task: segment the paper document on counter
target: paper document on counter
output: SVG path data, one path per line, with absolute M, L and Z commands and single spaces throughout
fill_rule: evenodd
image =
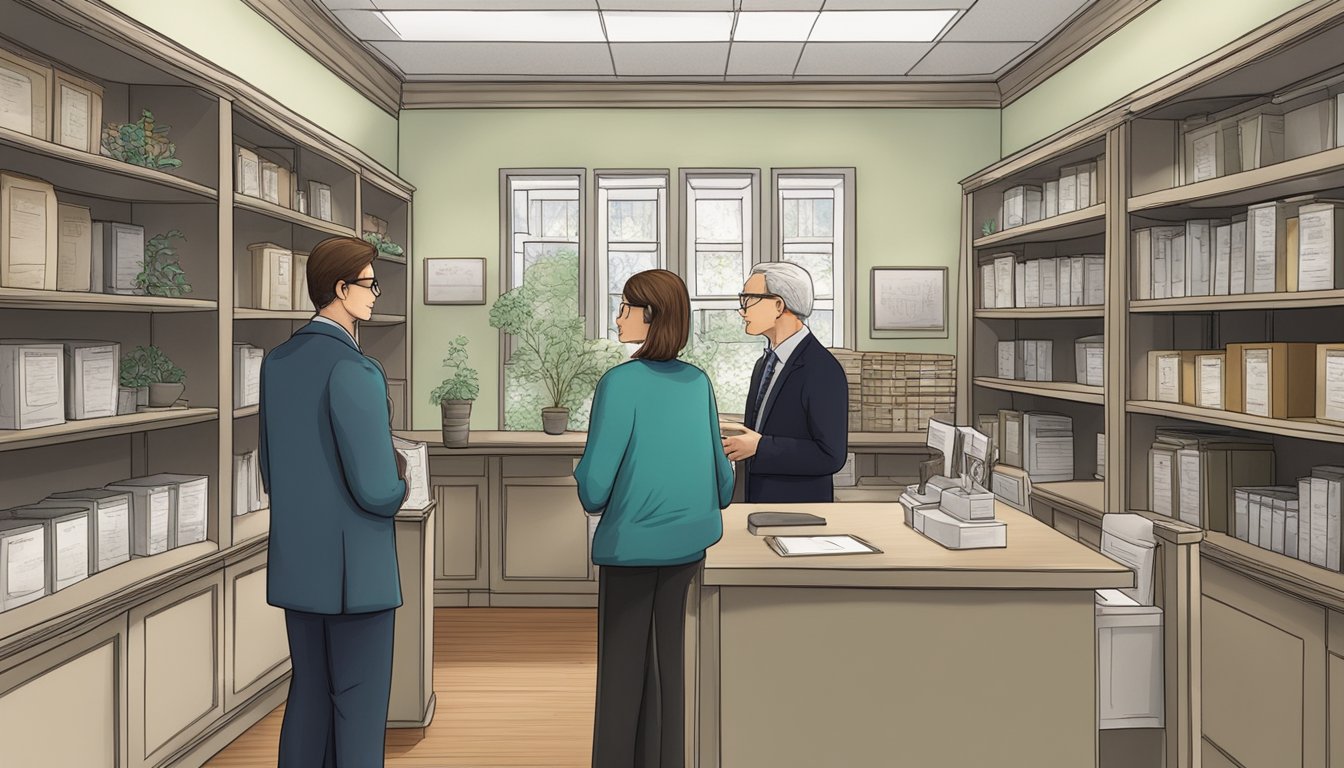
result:
M 782 557 L 796 556 L 882 553 L 881 551 L 867 542 L 850 535 L 833 535 L 831 536 L 767 536 L 763 538 L 769 547 Z

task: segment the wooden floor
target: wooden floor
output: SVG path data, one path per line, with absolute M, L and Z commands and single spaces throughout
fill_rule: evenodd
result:
M 394 729 L 387 732 L 386 768 L 484 768 L 491 766 L 581 767 L 590 765 L 596 666 L 596 611 L 591 609 L 531 609 L 455 608 L 435 610 L 434 686 L 438 702 L 434 718 L 422 741 L 413 742 Z M 275 768 L 283 704 L 205 765 L 209 768 Z

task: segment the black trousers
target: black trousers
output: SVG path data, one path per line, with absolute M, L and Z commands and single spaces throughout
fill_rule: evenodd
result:
M 394 628 L 394 609 L 364 614 L 325 615 L 286 610 L 286 621 L 292 661 L 292 675 L 280 739 L 278 768 L 376 768 L 384 765 L 384 740 L 391 683 Z
M 658 567 L 600 567 L 599 574 L 598 670 L 592 768 L 684 768 L 684 647 L 685 605 L 691 581 L 701 568 L 703 559 L 688 564 Z

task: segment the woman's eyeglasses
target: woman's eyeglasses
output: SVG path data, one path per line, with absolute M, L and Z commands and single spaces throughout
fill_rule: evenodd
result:
M 377 298 L 381 293 L 380 285 L 377 279 L 372 277 L 366 278 L 360 278 L 346 281 L 347 283 L 357 285 L 368 288 L 373 294 Z M 368 284 L 364 285 L 367 280 Z
M 646 308 L 646 305 L 636 305 L 623 301 L 619 304 L 618 316 L 623 317 L 628 316 L 628 313 L 631 308 Z
M 779 298 L 777 295 L 765 293 L 742 293 L 738 295 L 740 310 L 745 311 L 754 306 L 762 300 Z

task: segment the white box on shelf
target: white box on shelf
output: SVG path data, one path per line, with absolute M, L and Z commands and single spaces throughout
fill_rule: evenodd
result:
M 61 343 L 13 340 L 0 340 L 0 429 L 29 429 L 56 425 L 65 423 L 64 351 Z
M 96 290 L 101 291 L 101 284 L 95 286 L 92 280 L 92 238 L 93 234 L 91 212 L 88 207 L 63 203 L 58 203 L 58 238 L 56 290 L 87 292 Z
M 1043 186 L 1043 218 L 1050 218 L 1059 215 L 1060 183 L 1058 180 L 1046 181 Z
M 1183 130 L 1183 184 L 1200 182 L 1238 172 L 1240 163 L 1240 145 L 1238 125 L 1234 119 L 1207 123 Z
M 316 310 L 308 290 L 307 273 L 307 267 L 309 256 L 309 252 L 292 251 L 291 256 L 291 264 L 293 288 L 291 302 L 292 309 L 316 312 Z
M 1042 216 L 1042 191 L 1039 186 L 1029 185 L 1020 185 L 1004 191 L 1003 206 L 1003 224 L 1002 229 L 1010 229 L 1040 220 Z
M 1285 116 L 1285 159 L 1289 160 L 1320 152 L 1330 147 L 1332 134 L 1332 103 L 1328 100 L 1321 100 L 1288 112 Z
M 170 547 L 174 548 L 206 541 L 209 503 L 209 476 L 166 473 L 145 478 L 145 480 L 170 485 L 173 494 L 171 523 L 172 529 Z
M 309 180 L 308 185 L 308 199 L 309 215 L 324 221 L 333 222 L 332 206 L 332 191 L 330 186 L 322 182 Z
M 997 292 L 996 294 L 995 272 L 994 265 L 989 263 L 980 265 L 980 280 L 981 292 L 980 307 L 984 309 L 992 309 L 997 308 L 996 302 Z
M 292 309 L 293 288 L 292 283 L 292 254 L 290 250 L 273 243 L 257 243 L 247 246 L 252 256 L 252 283 L 251 300 L 254 307 L 258 309 L 287 311 Z
M 94 220 L 92 236 L 93 258 L 102 264 L 103 285 L 100 292 L 125 295 L 144 295 L 144 290 L 136 286 L 136 277 L 143 269 L 145 254 L 145 237 L 144 228 L 138 225 Z
M 63 345 L 66 385 L 66 414 L 68 419 L 76 420 L 117 416 L 117 401 L 119 390 L 120 345 L 116 342 L 98 341 L 65 341 Z
M 1303 204 L 1298 211 L 1298 225 L 1297 286 L 1299 291 L 1329 290 L 1344 287 L 1344 206 L 1335 201 L 1322 201 Z
M 1079 338 L 1075 343 L 1075 352 L 1076 382 L 1088 386 L 1104 386 L 1104 344 L 1102 335 L 1095 335 Z
M 154 556 L 169 550 L 172 534 L 173 508 L 174 496 L 172 485 L 144 478 L 133 478 L 107 485 L 106 490 L 128 493 L 132 496 L 131 521 L 131 554 L 136 557 Z
M 1184 296 L 1211 296 L 1214 267 L 1214 230 L 1220 225 L 1228 222 L 1212 219 L 1195 219 L 1186 221 L 1185 244 L 1185 281 Z
M 133 500 L 131 494 L 103 489 L 87 489 L 53 494 L 41 504 L 64 505 L 78 504 L 90 509 L 91 539 L 94 552 L 94 572 L 102 571 L 130 560 L 131 523 Z
M 265 352 L 263 349 L 241 342 L 234 342 L 234 390 L 233 394 L 234 408 L 244 408 L 259 405 L 260 371 Z
M 55 506 L 37 505 L 9 510 L 6 514 L 13 519 L 34 521 L 43 525 L 46 548 L 45 564 L 47 572 L 45 578 L 53 593 L 82 581 L 90 575 L 92 562 L 90 547 L 90 523 L 88 510 L 78 506 L 59 507 Z
M 0 170 L 0 287 L 51 290 L 56 288 L 59 241 L 59 217 L 57 197 L 53 185 L 43 181 Z
M 51 113 L 51 86 L 54 74 L 51 67 L 0 47 L 0 127 L 11 130 L 46 141 L 51 141 L 50 121 Z
M 100 152 L 104 88 L 96 83 L 58 70 L 55 73 L 53 90 L 55 122 L 53 129 L 53 140 L 57 143 L 73 149 L 96 154 Z
M 1238 119 L 1238 125 L 1240 156 L 1240 168 L 1244 171 L 1253 170 L 1284 161 L 1285 119 L 1283 115 L 1260 112 Z
M 256 198 L 260 198 L 260 161 L 255 151 L 247 147 L 239 146 L 236 149 L 236 182 L 238 192 L 243 195 Z
M 48 595 L 50 588 L 47 577 L 45 525 L 40 521 L 12 519 L 0 519 L 0 613 L 29 603 Z
M 259 159 L 260 199 L 273 204 L 279 205 L 281 201 L 281 181 L 280 166 L 267 160 Z

